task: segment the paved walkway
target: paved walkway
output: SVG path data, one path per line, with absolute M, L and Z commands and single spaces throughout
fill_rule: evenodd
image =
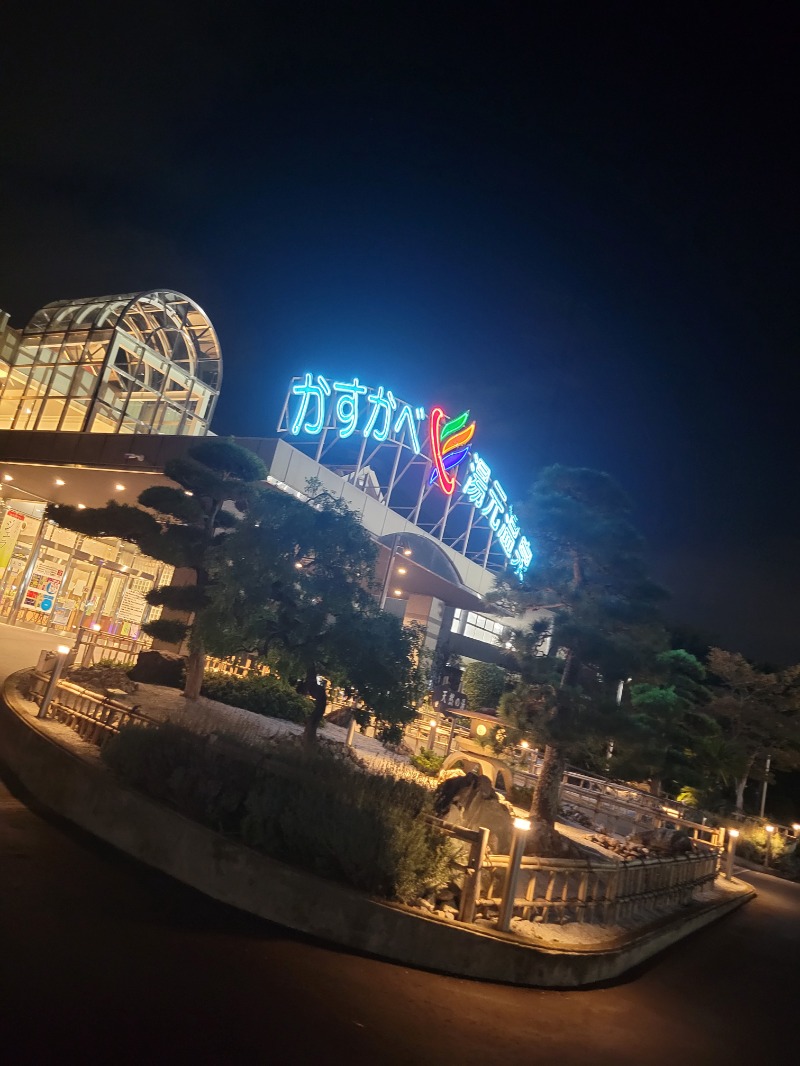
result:
M 59 633 L 48 633 L 37 630 L 31 630 L 0 623 L 0 682 L 15 671 L 35 666 L 42 649 L 54 650 L 60 645 L 72 646 L 75 637 L 71 634 L 66 636 Z

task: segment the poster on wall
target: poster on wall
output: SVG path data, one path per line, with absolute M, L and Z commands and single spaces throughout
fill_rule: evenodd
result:
M 125 623 L 141 624 L 148 605 L 143 595 L 152 587 L 152 582 L 141 578 L 132 578 L 121 598 L 116 614 L 117 619 Z M 123 631 L 123 635 L 128 635 Z
M 74 599 L 61 600 L 55 607 L 52 614 L 53 624 L 59 626 L 68 626 L 72 611 L 76 609 L 78 604 Z
M 0 573 L 6 569 L 11 559 L 20 533 L 24 527 L 26 516 L 22 513 L 9 508 L 0 524 Z
M 38 611 L 48 614 L 52 611 L 64 574 L 64 568 L 54 564 L 42 563 L 37 563 L 34 570 L 25 594 L 24 608 Z

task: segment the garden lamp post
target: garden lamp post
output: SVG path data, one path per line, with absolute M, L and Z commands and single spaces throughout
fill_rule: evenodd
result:
M 430 751 L 433 751 L 436 742 L 437 728 L 437 720 L 433 718 L 429 720 L 429 731 L 427 741 L 427 746 Z
M 513 913 L 513 909 L 520 866 L 524 851 L 527 834 L 531 827 L 531 820 L 522 818 L 514 818 L 512 841 L 502 900 L 498 917 L 498 929 L 502 931 L 508 931 Z
M 772 839 L 775 827 L 769 824 L 765 826 L 766 838 L 765 861 L 764 865 L 768 868 L 770 865 L 772 850 Z
M 37 716 L 39 719 L 44 719 L 57 686 L 58 682 L 71 649 L 65 645 L 59 645 L 56 650 L 56 657 L 50 677 L 47 684 Z
M 728 829 L 728 842 L 726 862 L 726 871 L 725 876 L 728 881 L 733 880 L 733 865 L 736 848 L 736 843 L 739 836 L 739 830 L 735 829 Z

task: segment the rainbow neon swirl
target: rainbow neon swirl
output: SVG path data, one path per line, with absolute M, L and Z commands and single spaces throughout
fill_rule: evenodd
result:
M 447 495 L 453 495 L 457 482 L 456 475 L 450 473 L 469 453 L 475 429 L 475 422 L 467 424 L 470 412 L 466 411 L 455 418 L 449 420 L 441 407 L 434 407 L 431 412 L 429 423 L 429 436 L 431 455 L 434 465 L 429 481 L 431 485 L 438 480 L 441 488 Z

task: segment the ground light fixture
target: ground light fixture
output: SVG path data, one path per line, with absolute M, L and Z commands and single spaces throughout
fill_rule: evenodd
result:
M 59 645 L 56 649 L 56 656 L 51 675 L 44 693 L 37 717 L 41 719 L 45 718 L 51 701 L 68 656 L 71 650 L 69 646 L 65 645 Z
M 524 852 L 527 835 L 531 827 L 531 820 L 524 818 L 514 818 L 512 840 L 502 900 L 498 917 L 498 929 L 505 932 L 509 931 L 516 895 L 516 890 L 521 862 Z
M 766 834 L 765 867 L 769 867 L 772 855 L 772 841 L 775 828 L 773 825 L 768 824 L 764 827 Z
M 736 848 L 736 844 L 739 836 L 739 830 L 735 829 L 728 829 L 728 844 L 726 860 L 726 871 L 725 876 L 728 881 L 733 880 L 733 865 Z

